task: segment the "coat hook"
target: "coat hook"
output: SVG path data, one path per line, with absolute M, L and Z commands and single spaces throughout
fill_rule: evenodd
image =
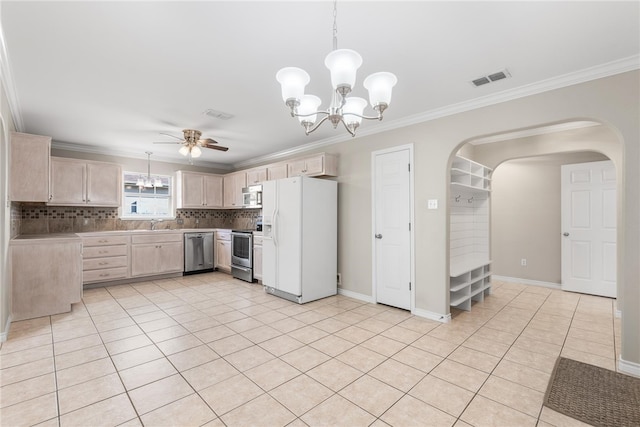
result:
M 460 197 L 462 196 L 458 195 L 456 196 L 455 197 L 455 202 L 459 202 L 460 201 Z
M 468 199 L 468 203 L 473 203 L 474 197 L 473 199 L 473 195 L 472 197 Z

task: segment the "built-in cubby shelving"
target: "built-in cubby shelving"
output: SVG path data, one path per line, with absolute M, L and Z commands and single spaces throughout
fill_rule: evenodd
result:
M 490 190 L 491 176 L 491 169 L 487 167 L 475 162 L 462 157 L 456 156 L 452 164 L 451 171 L 451 183 L 452 187 L 458 187 L 489 192 Z
M 491 291 L 491 277 L 489 249 L 489 206 L 491 186 L 491 169 L 478 163 L 462 157 L 456 156 L 453 161 L 451 169 L 450 208 L 450 277 L 449 281 L 450 301 L 450 306 L 465 310 L 470 310 L 472 301 L 482 301 Z

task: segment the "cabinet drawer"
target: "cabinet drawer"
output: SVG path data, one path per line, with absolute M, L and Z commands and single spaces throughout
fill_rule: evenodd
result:
M 112 257 L 108 257 L 91 259 L 83 259 L 83 271 L 93 270 L 100 269 L 105 269 L 117 267 L 127 267 L 128 263 L 128 256 L 116 256 Z
M 83 272 L 83 283 L 106 281 L 118 279 L 126 278 L 128 273 L 128 267 L 119 267 L 115 268 L 92 270 Z
M 127 256 L 127 245 L 118 245 L 116 246 L 103 246 L 83 247 L 83 258 L 86 260 L 92 258 L 112 257 L 119 256 Z
M 167 234 L 153 234 L 135 235 L 131 237 L 132 241 L 132 244 L 143 244 L 154 243 L 177 242 L 181 242 L 183 239 L 183 233 L 171 233 Z
M 217 240 L 221 240 L 230 241 L 231 239 L 230 234 L 231 236 L 231 233 L 226 231 L 215 231 L 216 235 L 215 236 Z
M 126 245 L 128 242 L 128 236 L 97 236 L 95 237 L 82 237 L 83 246 L 88 247 L 95 246 L 118 245 Z

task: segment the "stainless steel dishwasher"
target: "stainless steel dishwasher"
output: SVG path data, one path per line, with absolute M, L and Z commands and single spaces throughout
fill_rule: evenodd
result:
M 213 271 L 214 265 L 213 232 L 192 232 L 188 233 L 184 233 L 184 275 Z

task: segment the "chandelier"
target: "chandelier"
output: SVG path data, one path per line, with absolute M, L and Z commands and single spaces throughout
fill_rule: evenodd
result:
M 354 87 L 357 69 L 362 65 L 362 58 L 354 49 L 337 49 L 337 6 L 334 0 L 333 17 L 333 49 L 325 59 L 325 65 L 330 71 L 333 90 L 330 106 L 325 110 L 317 110 L 322 102 L 319 97 L 304 93 L 304 89 L 310 80 L 309 74 L 300 68 L 294 67 L 283 68 L 277 72 L 276 79 L 281 85 L 283 100 L 290 109 L 291 117 L 297 117 L 304 128 L 307 136 L 314 131 L 323 123 L 329 119 L 335 129 L 341 122 L 351 136 L 355 136 L 356 131 L 363 119 L 372 120 L 382 120 L 384 111 L 388 108 L 391 99 L 392 89 L 397 82 L 396 76 L 388 72 L 380 72 L 369 75 L 362 84 L 369 91 L 369 101 L 373 109 L 377 112 L 377 116 L 364 116 L 363 111 L 367 104 L 365 99 L 357 97 L 347 97 Z M 325 115 L 316 123 L 318 114 Z
M 146 177 L 142 176 L 139 177 L 136 184 L 141 190 L 147 188 L 162 187 L 163 185 L 161 179 L 157 177 L 152 179 L 150 172 L 150 155 L 154 153 L 148 151 L 144 153 L 146 153 L 148 157 L 148 172 Z

